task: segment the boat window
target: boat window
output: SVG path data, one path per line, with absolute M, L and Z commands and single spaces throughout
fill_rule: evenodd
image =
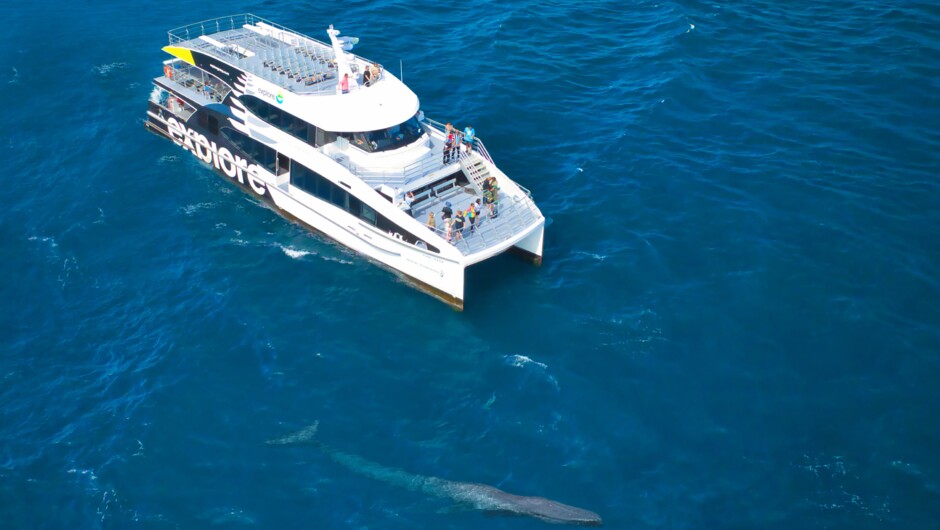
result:
M 374 131 L 367 133 L 368 138 L 375 151 L 384 151 L 396 149 L 412 143 L 420 138 L 424 132 L 420 123 L 415 116 L 398 125 L 379 131 Z
M 357 217 L 362 218 L 362 211 L 363 203 L 359 199 L 354 196 L 350 194 L 348 200 L 348 209 L 349 213 Z
M 305 142 L 309 142 L 317 136 L 316 131 L 316 127 L 297 117 L 254 96 L 244 95 L 238 98 L 246 107 L 249 111 L 265 122 Z
M 324 179 L 319 175 L 300 164 L 294 163 L 291 168 L 290 178 L 291 184 L 306 191 L 312 195 L 316 195 L 316 189 L 318 182 Z
M 279 111 L 257 97 L 245 95 L 238 98 L 246 107 L 251 112 L 264 121 L 270 123 L 277 123 L 279 116 Z
M 329 144 L 337 140 L 338 134 L 334 132 L 326 131 L 322 129 L 316 128 L 316 145 L 321 146 Z
M 376 225 L 376 212 L 369 206 L 365 204 L 362 204 L 361 218 L 371 224 Z
M 276 173 L 277 163 L 277 152 L 273 149 L 231 128 L 225 127 L 221 129 L 222 135 L 243 152 L 250 162 L 263 167 L 272 173 Z
M 331 194 L 331 189 L 336 186 L 330 181 L 320 176 L 317 186 L 317 196 L 325 201 L 329 201 Z
M 348 133 L 333 133 L 325 132 L 325 134 L 334 134 L 348 139 L 351 144 L 367 152 L 380 152 L 393 150 L 411 144 L 423 136 L 424 130 L 415 116 L 404 122 L 389 128 L 375 131 Z
M 290 168 L 290 158 L 282 153 L 278 153 L 277 158 L 277 170 L 276 174 L 280 175 L 288 172 Z
M 344 188 L 335 184 L 316 172 L 292 160 L 290 167 L 290 176 L 291 184 L 324 201 L 332 204 L 344 210 L 368 224 L 375 226 L 380 230 L 411 244 L 421 243 L 422 247 L 439 254 L 439 249 L 429 244 L 400 227 L 351 194 Z
M 302 120 L 294 118 L 289 121 L 286 125 L 289 129 L 290 134 L 306 142 L 308 138 L 308 124 Z
M 349 195 L 347 191 L 338 186 L 334 184 L 331 187 L 331 202 L 340 208 L 348 211 L 348 199 Z

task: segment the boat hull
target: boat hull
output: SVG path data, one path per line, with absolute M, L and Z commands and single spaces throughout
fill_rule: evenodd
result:
M 309 195 L 290 185 L 288 174 L 278 175 L 248 163 L 249 155 L 220 134 L 214 134 L 201 124 L 200 113 L 213 113 L 205 108 L 199 109 L 186 119 L 151 101 L 148 105 L 148 120 L 144 123 L 147 129 L 169 140 L 186 150 L 225 179 L 271 207 L 281 215 L 339 243 L 400 276 L 404 282 L 435 297 L 460 311 L 464 306 L 464 283 L 465 261 L 448 258 L 411 244 L 364 222 L 330 203 Z M 222 114 L 218 119 L 227 119 Z

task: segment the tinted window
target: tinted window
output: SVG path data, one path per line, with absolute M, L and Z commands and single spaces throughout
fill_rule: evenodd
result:
M 365 204 L 361 204 L 361 218 L 370 224 L 376 225 L 376 212 L 369 206 Z
M 317 196 L 326 201 L 330 201 L 331 189 L 335 186 L 328 179 L 320 178 L 317 185 Z
M 308 132 L 312 130 L 315 131 L 315 127 L 285 111 L 262 100 L 254 96 L 244 95 L 239 98 L 249 111 L 271 125 L 306 142 L 315 138 Z
M 341 136 L 347 137 L 351 144 L 367 152 L 379 152 L 393 150 L 411 144 L 420 138 L 424 133 L 422 126 L 416 118 L 412 117 L 404 122 L 389 128 L 380 130 L 354 133 L 337 133 Z
M 340 186 L 332 185 L 331 188 L 331 202 L 342 209 L 348 210 L 348 203 L 347 203 L 349 195 L 347 191 Z
M 316 145 L 320 146 L 328 144 L 334 142 L 338 136 L 337 133 L 331 132 L 316 128 Z
M 320 176 L 301 165 L 296 163 L 292 164 L 290 178 L 291 184 L 306 191 L 311 194 L 315 194 L 316 190 L 316 186 Z
M 262 167 L 275 174 L 276 166 L 277 154 L 275 150 L 231 128 L 226 127 L 221 129 L 222 135 L 236 146 L 240 150 L 241 150 L 249 161 Z
M 349 202 L 349 206 L 348 210 L 350 214 L 361 218 L 362 214 L 362 208 L 363 204 L 353 195 L 349 195 L 348 202 Z
M 324 177 L 304 166 L 292 161 L 291 166 L 291 184 L 296 187 L 302 189 L 308 193 L 334 205 L 357 217 L 366 223 L 375 226 L 384 232 L 399 235 L 403 241 L 413 244 L 420 242 L 424 247 L 439 254 L 439 250 L 401 228 L 349 193 L 346 189 L 333 183 Z

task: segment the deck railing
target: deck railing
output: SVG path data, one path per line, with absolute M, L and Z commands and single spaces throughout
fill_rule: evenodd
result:
M 483 211 L 477 213 L 477 221 L 473 227 L 467 218 L 459 240 L 453 228 L 451 232 L 450 243 L 457 247 L 463 255 L 469 255 L 487 248 L 509 239 L 515 235 L 531 227 L 538 217 L 530 201 L 527 197 L 520 200 L 511 199 L 498 204 L 497 217 L 491 217 L 488 208 L 484 207 Z M 443 220 L 438 220 L 439 225 L 432 231 L 447 241 L 447 231 Z
M 343 153 L 330 150 L 331 151 L 322 151 L 345 168 L 371 186 L 383 184 L 400 189 L 405 188 L 408 184 L 444 167 L 441 152 L 432 151 L 420 159 L 399 169 L 372 169 L 363 167 L 351 161 L 349 157 Z
M 204 35 L 210 35 L 226 31 L 240 29 L 245 25 L 255 25 L 262 23 L 284 33 L 287 36 L 303 40 L 311 40 L 329 47 L 329 44 L 305 35 L 281 25 L 249 13 L 225 16 L 194 23 L 170 30 L 168 34 L 170 44 L 175 44 L 200 37 Z
M 242 27 L 246 24 L 254 24 L 258 22 L 262 22 L 277 27 L 277 25 L 254 15 L 246 13 L 215 18 L 179 27 L 168 32 L 169 44 L 171 45 L 197 38 L 204 35 L 209 35 L 228 30 L 238 29 Z
M 443 160 L 443 151 L 433 148 L 429 153 L 420 159 L 400 169 L 376 170 L 362 167 L 351 161 L 347 155 L 333 151 L 325 151 L 331 158 L 370 185 L 385 184 L 394 188 L 400 189 L 428 174 L 441 169 L 447 165 Z M 476 137 L 473 143 L 473 149 L 492 163 L 491 159 L 480 139 Z M 444 124 L 426 118 L 422 121 L 426 125 L 444 132 Z M 460 147 L 454 147 L 457 151 L 454 161 L 467 156 Z M 458 143 L 462 144 L 463 133 L 458 131 Z
M 302 94 L 333 95 L 337 93 L 338 76 L 332 45 L 251 14 L 239 14 L 212 19 L 176 28 L 168 32 L 169 44 L 174 45 L 188 42 L 187 46 L 213 56 L 295 93 Z M 374 74 L 368 85 L 361 82 L 351 83 L 350 91 L 360 90 L 379 82 L 385 77 L 387 71 L 380 65 L 352 53 L 346 53 L 353 58 L 349 63 L 352 75 L 359 81 L 368 65 L 378 65 L 378 73 Z M 223 32 L 234 32 L 217 41 L 198 39 L 203 36 L 215 35 Z M 244 51 L 254 54 L 246 57 Z M 245 26 L 251 26 L 253 31 L 249 31 Z
M 213 76 L 198 68 L 189 65 L 178 60 L 169 63 L 171 77 L 168 78 L 180 85 L 188 88 L 197 94 L 213 101 L 221 103 L 231 90 L 226 84 L 219 81 Z
M 532 199 L 529 190 L 514 183 L 522 194 L 499 193 L 496 209 L 498 216 L 491 217 L 487 205 L 478 214 L 478 218 L 472 232 L 470 222 L 467 218 L 459 241 L 452 229 L 450 242 L 454 245 L 466 256 L 500 243 L 529 228 L 538 220 L 541 214 Z M 385 184 L 399 189 L 406 188 L 409 183 L 431 172 L 444 167 L 442 150 L 435 149 L 420 160 L 400 170 L 388 171 L 378 171 L 361 168 L 342 155 L 333 155 L 335 160 L 369 184 Z M 492 164 L 492 160 L 479 137 L 475 137 L 473 144 L 473 150 Z M 441 132 L 446 131 L 446 125 L 425 117 L 424 124 Z M 457 146 L 454 161 L 464 160 L 473 155 Z M 442 220 L 438 220 L 439 224 L 433 231 L 442 238 L 447 239 L 446 228 Z M 458 137 L 458 143 L 462 145 L 463 133 L 455 130 Z
M 491 163 L 494 163 L 486 149 L 482 141 L 478 136 L 474 136 L 473 145 L 473 149 Z M 425 117 L 423 123 L 438 130 L 439 131 L 446 134 L 446 124 L 444 124 L 435 120 Z M 456 128 L 452 129 L 456 136 L 458 145 L 464 145 L 464 133 Z

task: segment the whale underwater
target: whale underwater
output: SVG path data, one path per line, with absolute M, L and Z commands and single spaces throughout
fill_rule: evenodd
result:
M 267 441 L 268 445 L 313 445 L 335 462 L 358 474 L 414 491 L 441 498 L 446 498 L 488 513 L 529 516 L 548 523 L 584 526 L 602 526 L 603 522 L 600 516 L 593 512 L 540 497 L 514 495 L 488 485 L 455 481 L 409 473 L 402 470 L 387 467 L 355 455 L 344 453 L 317 441 L 315 437 L 318 426 L 318 422 L 280 438 Z

